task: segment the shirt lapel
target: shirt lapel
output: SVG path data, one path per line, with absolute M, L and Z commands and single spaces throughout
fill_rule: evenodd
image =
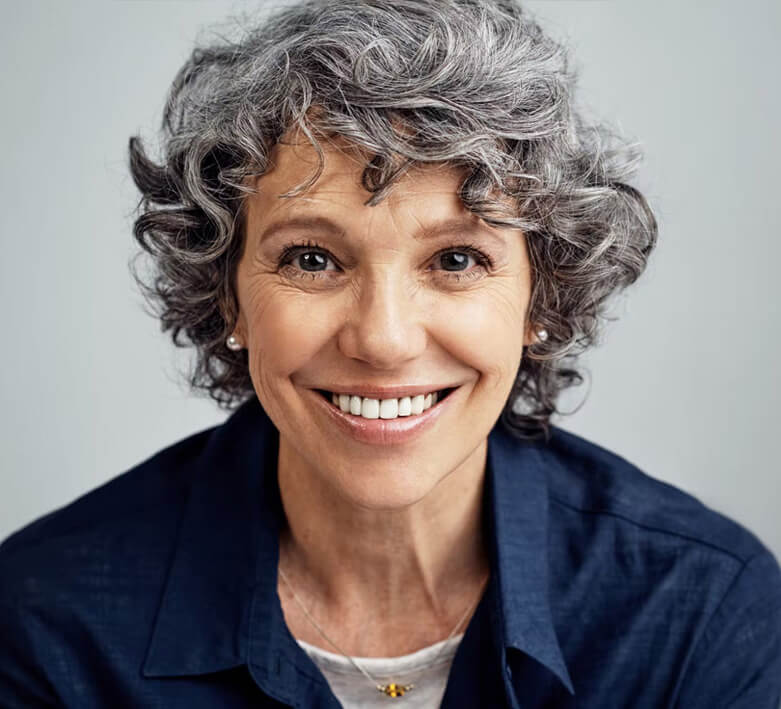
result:
M 532 658 L 550 672 L 574 695 L 574 690 L 558 640 L 552 618 L 548 582 L 548 493 L 546 481 L 546 453 L 542 442 L 521 440 L 515 437 L 499 421 L 489 436 L 487 468 L 487 498 L 491 508 L 489 515 L 493 531 L 492 546 L 497 586 L 501 637 L 506 648 L 512 648 Z
M 339 706 L 313 663 L 297 644 L 286 626 L 276 589 L 279 527 L 283 515 L 276 473 L 279 433 L 254 396 L 211 433 L 206 447 L 195 465 L 190 493 L 185 506 L 171 566 L 142 671 L 144 677 L 168 677 L 204 674 L 246 665 L 258 686 L 269 696 L 291 705 Z
M 168 577 L 143 667 L 144 677 L 192 675 L 227 669 L 243 663 L 247 655 L 246 623 L 254 588 L 261 527 L 257 522 L 262 517 L 268 521 L 270 513 L 260 489 L 263 463 L 272 431 L 268 419 L 257 415 L 256 405 L 250 400 L 221 426 L 214 429 L 195 465 L 189 497 L 186 501 Z M 180 466 L 193 463 L 181 460 Z

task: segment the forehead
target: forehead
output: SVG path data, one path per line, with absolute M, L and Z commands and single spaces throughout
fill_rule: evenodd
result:
M 371 153 L 340 137 L 320 141 L 323 161 L 323 170 L 315 183 L 299 196 L 284 199 L 282 195 L 304 183 L 316 172 L 319 162 L 317 150 L 306 137 L 297 138 L 286 138 L 275 145 L 271 153 L 271 168 L 255 181 L 257 193 L 249 196 L 250 208 L 255 207 L 259 213 L 279 212 L 294 209 L 311 209 L 330 206 L 352 210 L 374 210 L 383 205 L 387 208 L 402 207 L 406 209 L 427 208 L 445 212 L 466 212 L 457 194 L 466 172 L 462 168 L 441 163 L 429 164 L 417 164 L 395 182 L 387 196 L 376 207 L 366 207 L 365 202 L 373 195 L 362 186 L 362 176 Z
M 255 181 L 256 192 L 246 198 L 246 224 L 248 240 L 258 246 L 292 231 L 298 233 L 308 230 L 321 234 L 328 232 L 359 242 L 381 238 L 390 248 L 396 248 L 411 235 L 413 242 L 440 238 L 485 238 L 495 245 L 497 258 L 504 255 L 509 243 L 513 247 L 519 241 L 514 235 L 522 236 L 521 230 L 490 226 L 463 205 L 458 192 L 467 173 L 467 167 L 443 163 L 420 163 L 413 166 L 395 182 L 384 198 L 375 205 L 365 204 L 373 195 L 362 186 L 362 174 L 372 154 L 341 137 L 320 141 L 324 168 L 314 184 L 294 197 L 281 197 L 286 193 L 306 183 L 316 172 L 319 165 L 318 152 L 305 135 L 298 140 L 286 136 L 272 149 L 270 169 Z M 511 204 L 502 204 L 503 208 L 512 208 Z

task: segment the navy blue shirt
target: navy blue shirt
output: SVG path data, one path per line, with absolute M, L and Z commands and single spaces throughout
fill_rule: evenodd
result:
M 777 709 L 781 692 L 781 574 L 776 560 L 752 534 L 675 488 L 648 477 L 624 459 L 555 426 L 549 441 L 525 442 L 512 437 L 498 421 L 489 437 L 484 504 L 492 576 L 455 655 L 442 707 L 588 708 Z M 340 707 L 323 676 L 288 631 L 276 591 L 279 525 L 284 523 L 276 475 L 279 435 L 254 396 L 222 425 L 187 438 L 70 503 L 15 532 L 0 545 L 0 707 L 140 707 L 181 708 Z

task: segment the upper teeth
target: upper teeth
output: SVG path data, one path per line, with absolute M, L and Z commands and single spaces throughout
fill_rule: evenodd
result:
M 420 414 L 438 401 L 437 392 L 433 392 L 428 394 L 409 397 L 386 399 L 378 399 L 346 394 L 331 393 L 332 402 L 344 412 L 370 419 L 392 419 L 398 417 Z

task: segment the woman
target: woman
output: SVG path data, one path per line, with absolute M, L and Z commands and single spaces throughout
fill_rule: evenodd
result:
M 144 199 L 134 232 L 156 267 L 151 283 L 140 281 L 177 344 L 193 344 L 198 358 L 191 384 L 236 411 L 225 424 L 175 444 L 94 491 L 17 532 L 0 546 L 0 701 L 1 706 L 141 707 L 375 707 L 394 701 L 412 707 L 776 707 L 781 693 L 781 573 L 771 553 L 747 531 L 683 493 L 649 477 L 621 458 L 551 424 L 560 392 L 578 381 L 577 358 L 595 339 L 607 301 L 641 275 L 656 239 L 656 223 L 642 195 L 627 183 L 635 153 L 574 112 L 565 53 L 518 6 L 506 1 L 346 0 L 300 4 L 280 11 L 240 40 L 197 49 L 175 79 L 164 116 L 165 155 L 158 165 L 131 139 L 131 171 Z

